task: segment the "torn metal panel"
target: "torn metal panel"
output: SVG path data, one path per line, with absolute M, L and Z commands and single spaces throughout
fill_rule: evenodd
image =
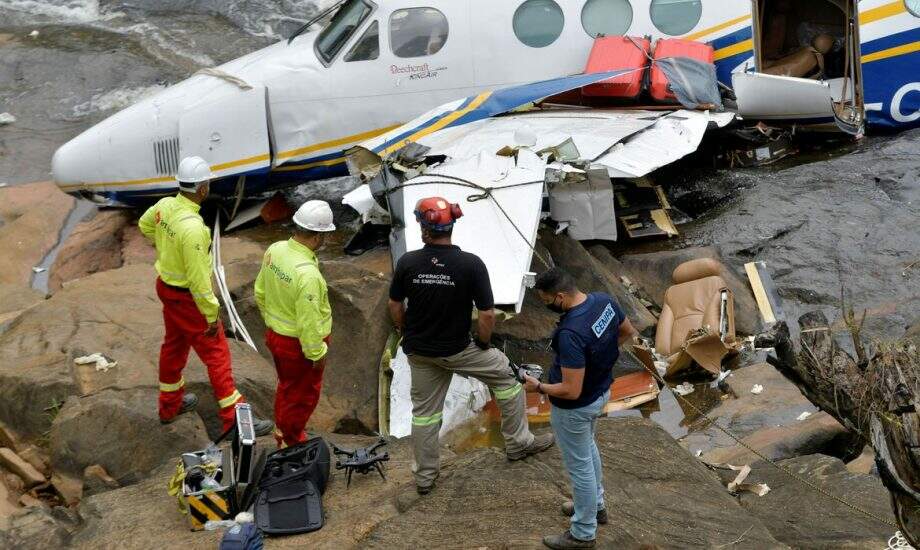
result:
M 450 202 L 460 203 L 465 215 L 464 219 L 453 228 L 453 243 L 479 256 L 488 267 L 496 305 L 513 305 L 519 313 L 523 301 L 525 289 L 525 274 L 529 271 L 540 218 L 546 164 L 530 150 L 521 149 L 517 159 L 484 152 L 472 158 L 448 160 L 400 186 L 390 196 L 390 213 L 395 218 L 411 221 L 415 204 L 424 197 L 441 196 Z M 392 253 L 395 262 L 404 251 L 422 249 L 421 229 L 417 223 L 406 223 L 394 228 L 391 238 Z
M 611 71 L 604 73 L 571 76 L 515 86 L 493 91 L 488 91 L 440 106 L 395 129 L 362 143 L 363 146 L 377 153 L 384 158 L 412 142 L 418 142 L 426 136 L 448 129 L 458 127 L 523 108 L 545 98 L 621 75 L 626 71 Z
M 617 240 L 617 229 L 613 185 L 605 169 L 590 169 L 585 173 L 566 173 L 558 170 L 548 169 L 547 185 L 549 194 L 551 218 L 559 223 L 568 223 L 568 235 L 577 240 Z M 559 176 L 549 176 L 556 173 Z
M 622 178 L 635 178 L 640 177 L 682 158 L 697 150 L 708 128 L 710 121 L 722 122 L 725 117 L 713 118 L 709 113 L 681 110 L 666 115 L 657 121 L 654 125 L 619 144 L 606 154 L 596 159 L 596 163 L 607 167 L 611 177 Z

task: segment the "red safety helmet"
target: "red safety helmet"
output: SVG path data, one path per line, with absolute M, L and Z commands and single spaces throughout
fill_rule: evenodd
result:
M 455 221 L 463 216 L 462 210 L 459 205 L 450 203 L 445 199 L 441 197 L 432 197 L 421 199 L 417 204 L 414 212 L 417 220 L 423 227 L 436 231 L 447 231 L 451 229 Z

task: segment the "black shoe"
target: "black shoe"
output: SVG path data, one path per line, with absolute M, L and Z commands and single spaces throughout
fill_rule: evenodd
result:
M 529 456 L 537 454 L 553 446 L 555 440 L 553 433 L 546 433 L 535 436 L 533 441 L 529 446 L 518 452 L 513 454 L 507 453 L 508 460 L 513 461 L 521 460 Z
M 253 429 L 256 437 L 260 437 L 268 435 L 273 432 L 274 427 L 274 423 L 270 420 L 260 419 L 253 417 Z
M 544 536 L 543 541 L 544 545 L 554 550 L 566 550 L 575 549 L 594 548 L 596 544 L 596 540 L 590 540 L 586 541 L 575 538 L 569 530 L 560 535 Z
M 438 472 L 433 480 L 430 485 L 424 486 L 416 485 L 416 490 L 418 494 L 423 496 L 431 493 L 435 486 L 437 479 L 439 478 L 440 472 Z
M 199 399 L 197 395 L 193 393 L 188 392 L 183 395 L 180 409 L 176 415 L 169 419 L 160 419 L 161 424 L 169 424 L 175 421 L 179 415 L 195 410 L 199 402 Z
M 567 501 L 563 503 L 561 510 L 562 509 L 563 516 L 570 517 L 574 515 L 574 505 L 573 501 Z M 607 524 L 609 520 L 608 515 L 606 508 L 602 508 L 597 510 L 596 519 L 598 524 Z

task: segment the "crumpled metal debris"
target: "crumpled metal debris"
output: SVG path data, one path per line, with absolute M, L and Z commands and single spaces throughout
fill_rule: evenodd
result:
M 95 364 L 95 370 L 98 372 L 108 372 L 108 370 L 117 366 L 117 362 L 108 358 L 100 353 L 95 353 L 74 359 L 74 363 L 78 365 L 82 365 Z

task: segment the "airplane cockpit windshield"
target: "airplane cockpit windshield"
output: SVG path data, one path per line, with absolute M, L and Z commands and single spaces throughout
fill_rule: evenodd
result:
M 321 32 L 316 41 L 316 50 L 321 59 L 327 64 L 331 62 L 352 36 L 362 25 L 372 11 L 372 5 L 364 0 L 350 0 L 342 5 L 332 18 L 329 23 Z

